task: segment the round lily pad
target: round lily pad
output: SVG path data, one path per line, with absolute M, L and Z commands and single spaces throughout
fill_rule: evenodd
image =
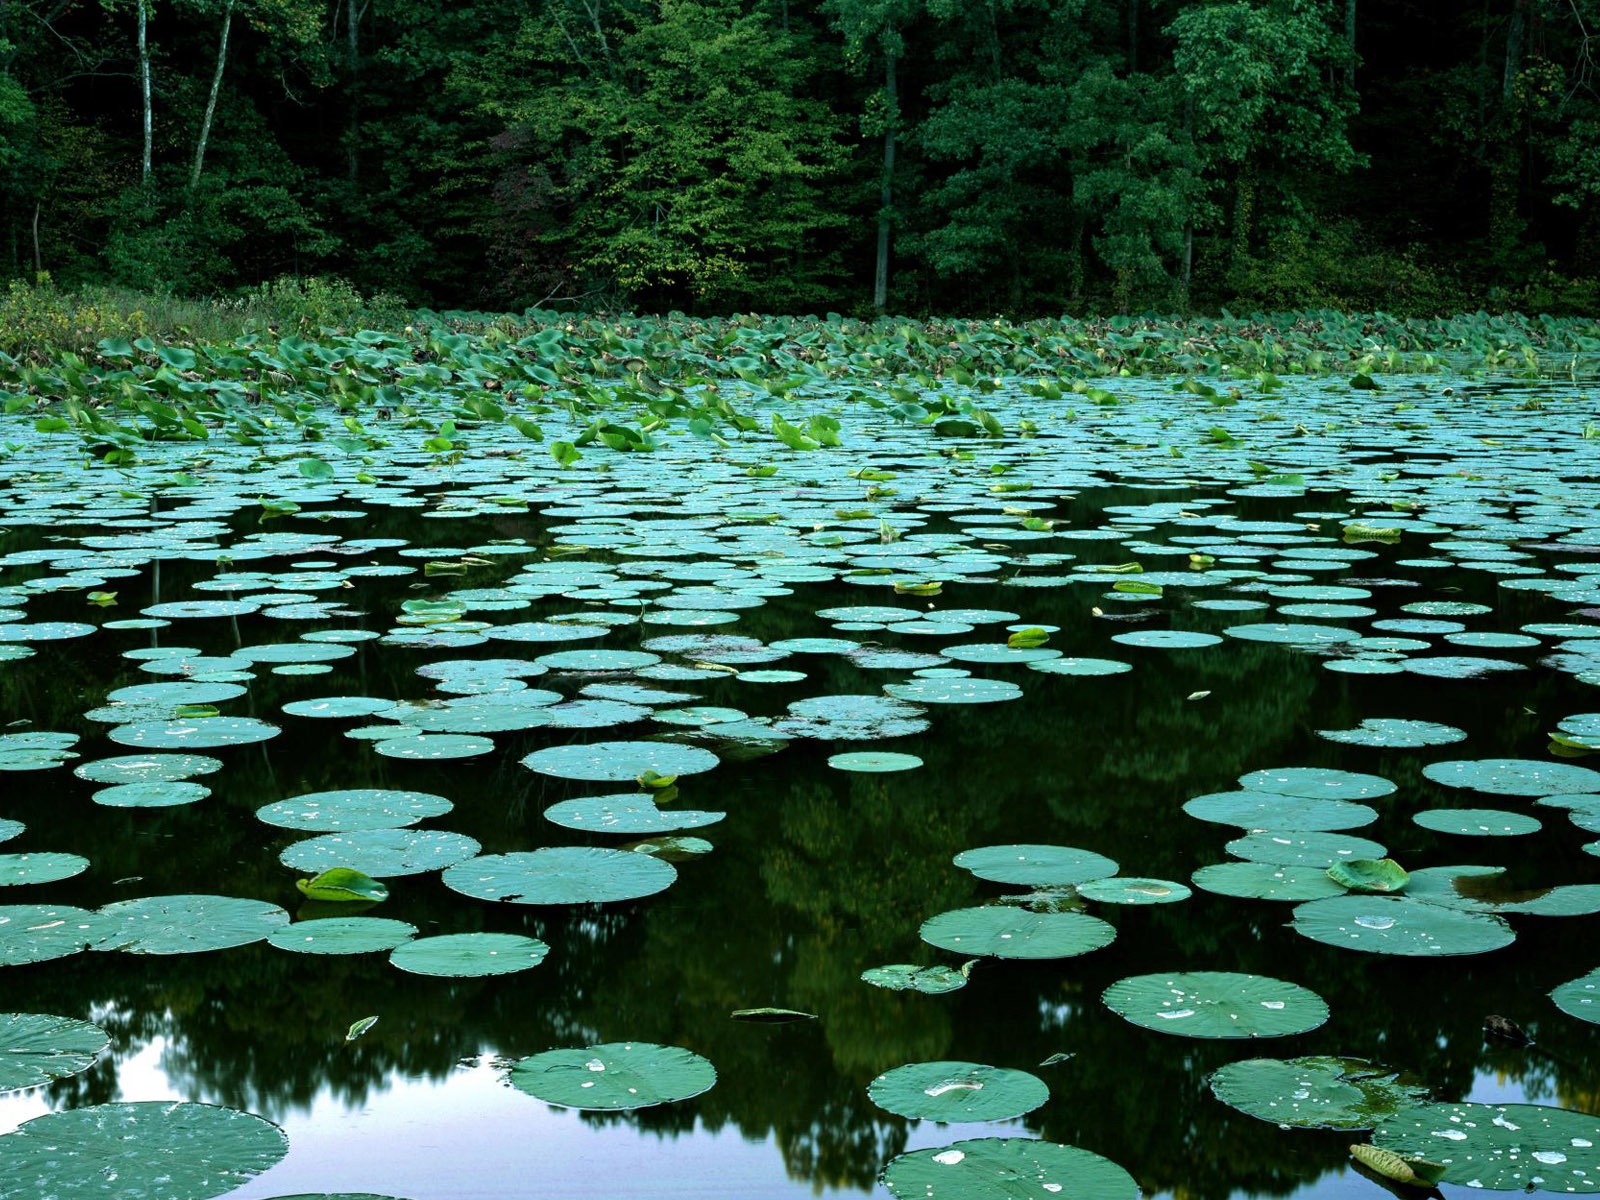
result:
M 1041 1079 L 1025 1071 L 960 1061 L 915 1062 L 888 1071 L 873 1079 L 866 1090 L 873 1103 L 890 1112 L 904 1117 L 950 1123 L 1011 1120 L 1037 1108 L 1049 1099 L 1049 1088 Z
M 176 780 L 121 784 L 99 789 L 90 796 L 94 803 L 112 808 L 149 808 L 172 807 L 198 802 L 211 794 L 211 789 L 204 785 L 186 780 Z
M 282 851 L 278 859 L 286 866 L 314 875 L 335 867 L 349 868 L 380 878 L 419 874 L 442 869 L 471 858 L 481 849 L 480 843 L 470 837 L 449 831 L 401 829 L 377 829 L 327 834 L 293 843 Z
M 15 854 L 0 854 L 0 886 L 48 883 L 71 878 L 87 870 L 90 860 L 79 855 L 56 852 L 35 852 Z
M 1346 890 L 1329 878 L 1325 868 L 1319 865 L 1287 865 L 1262 862 L 1247 861 L 1221 863 L 1199 869 L 1191 876 L 1191 882 L 1202 890 L 1231 897 L 1297 902 L 1343 895 Z
M 863 981 L 887 990 L 902 991 L 913 991 L 930 994 L 942 994 L 965 987 L 968 978 L 965 970 L 944 965 L 918 966 L 911 964 L 891 964 L 864 970 L 860 977 Z
M 0 1013 L 0 1094 L 38 1086 L 77 1074 L 89 1068 L 109 1044 L 109 1036 L 98 1026 L 82 1020 L 45 1014 L 23 1013 Z
M 372 697 L 348 696 L 337 696 L 290 702 L 283 705 L 282 711 L 289 715 L 323 719 L 338 719 L 370 716 L 394 707 L 394 700 Z
M 1293 796 L 1351 801 L 1388 796 L 1396 790 L 1396 784 L 1379 776 L 1325 768 L 1273 768 L 1249 773 L 1239 778 L 1240 787 L 1248 791 L 1258 791 Z
M 923 760 L 916 755 L 883 751 L 860 751 L 836 754 L 829 757 L 827 765 L 839 770 L 863 773 L 890 773 L 916 769 L 923 765 Z
M 1008 905 L 954 909 L 929 918 L 920 928 L 921 939 L 932 945 L 960 954 L 1011 959 L 1046 959 L 1075 957 L 1109 945 L 1117 935 L 1114 927 L 1100 919 L 1078 913 L 1038 913 Z
M 1397 1074 L 1363 1059 L 1326 1056 L 1286 1059 L 1251 1059 L 1228 1064 L 1213 1073 L 1209 1081 L 1212 1092 L 1225 1104 L 1262 1120 L 1282 1126 L 1353 1131 L 1371 1129 L 1394 1112 L 1426 1099 L 1427 1089 L 1400 1083 Z
M 1406 1109 L 1383 1121 L 1373 1133 L 1373 1145 L 1398 1154 L 1411 1154 L 1447 1166 L 1441 1182 L 1499 1191 L 1534 1191 L 1589 1193 L 1600 1191 L 1600 1117 L 1551 1107 L 1526 1104 L 1497 1104 L 1463 1103 L 1432 1103 Z
M 1114 860 L 1090 851 L 1063 846 L 1022 844 L 987 846 L 961 852 L 953 858 L 954 865 L 968 870 L 981 879 L 1021 886 L 1059 886 L 1074 885 L 1117 874 L 1118 865 Z
M 1519 759 L 1483 759 L 1438 762 L 1426 765 L 1422 772 L 1425 777 L 1444 786 L 1467 789 L 1490 794 L 1529 797 L 1600 792 L 1600 771 L 1561 762 Z
M 977 678 L 958 678 L 941 677 L 916 679 L 908 682 L 887 685 L 884 690 L 892 697 L 921 704 L 981 704 L 1007 701 L 1019 698 L 1024 693 L 1020 686 L 1006 681 Z M 927 726 L 922 722 L 917 722 L 918 730 L 906 729 L 898 732 L 915 732 Z
M 197 894 L 187 894 L 141 898 L 108 904 L 98 914 L 110 927 L 111 933 L 93 948 L 103 950 L 125 950 L 132 953 L 162 955 L 204 952 L 241 946 L 265 939 L 275 928 L 290 921 L 288 913 L 276 905 L 253 899 Z
M 614 902 L 644 897 L 663 891 L 676 880 L 676 869 L 668 862 L 648 855 L 596 847 L 570 846 L 483 856 L 455 865 L 444 873 L 444 884 L 455 891 L 479 899 L 528 904 L 576 904 Z
M 326 918 L 297 922 L 274 929 L 265 940 L 273 947 L 298 953 L 334 955 L 368 953 L 392 949 L 409 940 L 417 933 L 416 927 L 405 922 L 386 918 L 357 916 Z
M 1133 905 L 1162 904 L 1180 902 L 1188 898 L 1192 893 L 1190 888 L 1179 882 L 1145 877 L 1115 876 L 1086 882 L 1075 886 L 1079 896 L 1094 902 Z
M 459 734 L 423 734 L 414 736 L 400 736 L 374 741 L 374 751 L 386 757 L 434 761 L 474 757 L 494 751 L 494 742 L 487 737 Z
M 1217 635 L 1192 631 L 1166 630 L 1140 630 L 1113 635 L 1111 640 L 1119 644 L 1156 649 L 1183 649 L 1202 648 L 1220 644 L 1224 640 Z
M 1371 807 L 1342 800 L 1285 795 L 1262 791 L 1241 790 L 1200 796 L 1185 803 L 1183 809 L 1187 814 L 1202 820 L 1249 829 L 1269 829 L 1291 831 L 1337 831 L 1361 827 L 1376 821 L 1378 814 Z
M 1600 968 L 1586 975 L 1559 985 L 1548 994 L 1561 1011 L 1590 1023 L 1600 1024 Z
M 256 817 L 269 825 L 297 830 L 339 832 L 402 828 L 424 819 L 446 814 L 455 807 L 449 799 L 429 793 L 388 789 L 345 789 L 304 794 L 264 806 L 256 811 Z
M 549 951 L 548 945 L 538 939 L 514 934 L 476 932 L 433 936 L 403 942 L 392 950 L 389 961 L 397 968 L 415 974 L 446 977 L 481 977 L 514 973 L 534 967 L 544 960 Z
M 1081 1148 L 1041 1140 L 988 1138 L 964 1140 L 945 1147 L 916 1150 L 897 1156 L 886 1165 L 880 1179 L 896 1200 L 1018 1200 L 1023 1197 L 1061 1196 L 1064 1200 L 1140 1200 L 1140 1186 L 1126 1170 L 1111 1161 Z
M 1249 834 L 1229 842 L 1225 847 L 1228 853 L 1248 861 L 1286 866 L 1315 866 L 1326 867 L 1343 860 L 1383 858 L 1387 849 L 1379 843 L 1345 833 L 1330 832 L 1262 831 Z
M 681 809 L 661 809 L 650 795 L 639 793 L 622 793 L 614 795 L 577 798 L 556 803 L 543 811 L 546 819 L 567 828 L 624 834 L 646 834 L 704 827 L 721 821 L 727 813 Z
M 1324 1024 L 1330 1013 L 1323 999 L 1300 985 L 1264 976 L 1227 972 L 1194 972 L 1174 974 L 1154 974 L 1125 978 L 1107 988 L 1102 997 L 1108 1007 L 1136 1025 L 1160 1032 L 1206 1039 L 1285 1036 L 1307 1032 Z
M 153 753 L 144 755 L 130 755 L 90 761 L 77 766 L 72 773 L 78 778 L 97 783 L 122 784 L 181 780 L 213 773 L 223 768 L 221 760 L 206 755 Z
M 26 826 L 21 822 L 8 819 L 0 819 L 0 843 L 11 840 L 25 831 Z
M 1031 669 L 1042 673 L 1071 676 L 1095 677 L 1127 673 L 1133 669 L 1131 664 L 1119 661 L 1094 658 L 1062 657 L 1028 664 Z
M 662 775 L 690 775 L 710 770 L 718 764 L 718 756 L 705 749 L 668 742 L 642 741 L 602 742 L 550 747 L 534 752 L 521 760 L 522 764 L 539 773 L 565 779 L 612 782 L 631 781 L 647 771 Z
M 231 1192 L 280 1161 L 288 1151 L 287 1137 L 275 1124 L 243 1111 L 190 1102 L 146 1101 L 95 1105 L 49 1113 L 27 1121 L 0 1138 L 0 1197 L 11 1200 L 204 1200 Z
M 1425 957 L 1478 954 L 1500 949 L 1515 940 L 1515 933 L 1501 918 L 1487 913 L 1465 911 L 1405 897 L 1351 894 L 1303 903 L 1294 910 L 1293 929 L 1314 941 L 1343 948 L 1382 954 Z
M 1339 743 L 1386 748 L 1414 748 L 1455 743 L 1467 739 L 1465 731 L 1446 724 L 1418 720 L 1383 718 L 1369 718 L 1362 721 L 1356 728 L 1347 730 L 1318 730 L 1319 736 Z
M 1415 813 L 1412 819 L 1418 825 L 1437 832 L 1471 836 L 1486 836 L 1495 837 L 1527 835 L 1542 829 L 1540 820 L 1526 814 L 1490 809 L 1430 809 Z
M 221 716 L 186 720 L 148 721 L 114 727 L 107 735 L 111 741 L 124 745 L 161 749 L 204 749 L 257 743 L 277 736 L 282 731 L 279 727 L 255 718 Z
M 100 913 L 68 906 L 14 905 L 0 907 L 0 967 L 48 961 L 69 956 L 97 945 L 115 928 L 115 922 L 104 918 Z
M 684 1048 L 643 1042 L 605 1043 L 584 1048 L 554 1049 L 518 1060 L 511 1068 L 509 1082 L 518 1089 L 549 1104 L 584 1110 L 623 1111 L 684 1100 L 708 1091 L 716 1082 L 716 1070 L 708 1060 Z

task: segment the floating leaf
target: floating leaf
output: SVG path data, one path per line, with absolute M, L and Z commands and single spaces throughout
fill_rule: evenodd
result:
M 1392 859 L 1353 859 L 1333 863 L 1326 869 L 1329 878 L 1351 892 L 1362 893 L 1397 893 L 1403 891 L 1409 880 L 1409 874 Z
M 0 1093 L 30 1088 L 74 1075 L 88 1069 L 109 1045 L 109 1037 L 103 1029 L 88 1022 L 60 1016 L 26 1013 L 2 1013 L 0 1017 Z
M 1061 1196 L 1069 1200 L 1140 1200 L 1139 1184 L 1124 1169 L 1109 1160 L 1081 1148 L 1041 1140 L 988 1138 L 960 1141 L 948 1146 L 911 1151 L 889 1161 L 880 1178 L 891 1195 L 901 1200 L 1014 1200 L 1026 1196 Z
M 913 991 L 931 994 L 941 994 L 960 989 L 966 985 L 970 968 L 975 960 L 971 960 L 961 968 L 939 965 L 921 967 L 911 964 L 894 964 L 866 969 L 859 978 L 875 986 L 896 991 Z
M 387 886 L 363 873 L 349 868 L 335 867 L 323 871 L 313 878 L 296 880 L 296 888 L 309 900 L 327 902 L 377 902 L 387 899 L 389 892 Z
M 1303 903 L 1294 910 L 1293 929 L 1312 940 L 1338 947 L 1374 953 L 1424 957 L 1478 954 L 1500 949 L 1515 940 L 1515 933 L 1502 919 L 1491 914 L 1464 911 L 1405 897 L 1349 895 Z
M 986 907 L 958 909 L 942 913 L 924 922 L 919 933 L 924 942 L 957 953 L 1011 959 L 1044 959 L 1074 957 L 1109 945 L 1115 938 L 1115 927 L 1097 918 L 1077 913 L 1036 913 L 1004 904 Z
M 1156 974 L 1126 978 L 1108 987 L 1102 997 L 1107 1006 L 1134 1024 L 1163 1033 L 1207 1039 L 1286 1036 L 1310 1031 L 1328 1020 L 1329 1008 L 1318 995 L 1296 984 L 1264 976 L 1226 972 L 1193 972 L 1168 975 Z
M 371 1029 L 379 1020 L 379 1016 L 373 1015 L 362 1018 L 351 1024 L 345 1035 L 345 1041 L 350 1042 L 355 1040 Z
M 916 1062 L 886 1072 L 873 1079 L 866 1090 L 873 1103 L 895 1115 L 942 1122 L 973 1122 L 1011 1120 L 1037 1108 L 1049 1100 L 1049 1090 L 1042 1080 L 1024 1071 L 959 1061 Z
M 1600 1118 L 1557 1108 L 1527 1104 L 1432 1103 L 1403 1111 L 1381 1123 L 1373 1134 L 1373 1146 L 1398 1154 L 1417 1156 L 1446 1167 L 1439 1181 L 1501 1191 L 1537 1190 L 1582 1193 L 1600 1192 Z
M 734 1010 L 729 1014 L 732 1019 L 744 1021 L 766 1023 L 784 1023 L 817 1019 L 815 1014 L 791 1009 L 775 1007 L 760 1007 Z
M 534 938 L 511 934 L 477 932 L 433 936 L 404 942 L 392 950 L 389 961 L 397 968 L 413 974 L 459 978 L 493 976 L 514 973 L 529 969 L 543 961 L 549 951 L 549 945 Z
M 575 1109 L 613 1111 L 630 1110 L 689 1099 L 710 1089 L 716 1082 L 715 1068 L 703 1057 L 683 1048 L 642 1042 L 606 1043 L 584 1048 L 551 1050 L 518 1060 L 511 1068 L 509 1080 L 514 1087 L 545 1102 Z
M 1396 1073 L 1363 1059 L 1327 1056 L 1286 1059 L 1261 1058 L 1230 1063 L 1213 1073 L 1209 1081 L 1212 1092 L 1225 1104 L 1265 1121 L 1298 1128 L 1370 1130 L 1389 1115 L 1428 1096 L 1424 1087 L 1401 1084 Z
M 1402 1155 L 1367 1144 L 1354 1144 L 1349 1147 L 1350 1154 L 1356 1161 L 1384 1178 L 1399 1183 L 1419 1187 L 1432 1187 L 1441 1180 L 1447 1168 L 1444 1164 L 1429 1162 L 1416 1156 Z
M 444 885 L 457 892 L 479 899 L 525 904 L 579 904 L 616 902 L 644 897 L 663 891 L 675 881 L 677 873 L 670 863 L 648 855 L 596 847 L 569 846 L 478 857 L 452 867 L 443 874 Z

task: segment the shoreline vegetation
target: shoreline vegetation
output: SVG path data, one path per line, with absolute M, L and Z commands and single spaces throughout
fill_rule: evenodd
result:
M 234 298 L 192 299 L 106 287 L 63 290 L 43 274 L 35 284 L 14 279 L 0 296 L 0 386 L 40 395 L 30 372 L 54 365 L 115 366 L 135 352 L 155 359 L 162 347 L 223 351 L 282 341 L 355 338 L 412 344 L 418 362 L 458 356 L 470 347 L 535 350 L 529 382 L 545 390 L 587 378 L 687 384 L 736 377 L 777 395 L 814 378 L 929 377 L 970 384 L 981 376 L 1037 375 L 1074 380 L 1108 376 L 1375 373 L 1481 368 L 1538 378 L 1591 376 L 1600 353 L 1600 318 L 1479 312 L 1427 318 L 1318 309 L 1277 312 L 1011 319 L 812 316 L 587 313 L 531 308 L 519 313 L 410 308 L 391 294 L 364 295 L 343 279 L 287 277 Z M 799 376 L 782 383 L 763 377 L 773 369 Z

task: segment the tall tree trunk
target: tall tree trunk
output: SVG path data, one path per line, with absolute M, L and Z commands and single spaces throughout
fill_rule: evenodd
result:
M 204 159 L 225 68 L 231 22 L 236 0 L 227 0 L 219 44 L 215 70 L 197 143 L 189 184 L 190 191 L 197 188 L 202 174 Z
M 347 178 L 352 183 L 358 182 L 359 174 L 360 113 L 361 109 L 359 29 L 366 4 L 358 4 L 358 0 L 346 0 L 346 45 L 349 82 L 349 98 L 346 135 L 347 147 Z
M 42 202 L 36 201 L 32 222 L 32 238 L 36 279 L 43 274 L 42 258 L 39 235 L 39 225 Z
M 1502 85 L 1502 100 L 1510 100 L 1521 67 L 1526 35 L 1528 0 L 1514 0 L 1507 37 Z
M 881 186 L 879 221 L 873 303 L 879 313 L 884 312 L 887 302 L 892 221 L 891 209 L 893 198 L 892 181 L 895 157 L 898 118 L 897 103 L 896 54 L 888 53 L 886 59 L 885 94 L 887 117 L 885 132 L 883 172 Z
M 1357 11 L 1357 0 L 1346 0 L 1345 17 L 1345 37 L 1348 59 L 1345 67 L 1344 78 L 1346 89 L 1353 93 L 1355 86 Z
M 1493 123 L 1489 148 L 1490 195 L 1489 200 L 1489 235 L 1491 251 L 1507 264 L 1519 247 L 1522 229 L 1519 213 L 1520 195 L 1522 108 L 1515 98 L 1516 84 L 1521 72 L 1526 39 L 1529 0 L 1514 0 L 1507 35 L 1503 70 L 1500 112 Z
M 1256 172 L 1253 164 L 1243 163 L 1239 167 L 1236 179 L 1231 232 L 1230 273 L 1236 277 L 1243 271 L 1249 258 L 1256 193 Z
M 137 44 L 141 98 L 142 132 L 141 183 L 148 182 L 152 167 L 153 122 L 151 91 L 150 61 L 147 35 L 148 13 L 148 0 L 137 0 Z
M 1138 72 L 1138 46 L 1140 15 L 1139 9 L 1141 0 L 1127 0 L 1125 13 L 1127 46 L 1127 60 L 1130 73 Z
M 1192 225 L 1187 225 L 1184 230 L 1184 243 L 1181 278 L 1181 299 L 1182 311 L 1185 315 L 1189 314 L 1192 275 L 1194 231 Z

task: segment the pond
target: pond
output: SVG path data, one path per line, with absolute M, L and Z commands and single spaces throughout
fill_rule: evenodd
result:
M 127 444 L 11 416 L 0 436 L 0 981 L 0 1128 L 0 1197 L 617 1196 L 1335 1196 L 1373 1193 L 1347 1148 L 1367 1143 L 1444 1166 L 1443 1191 L 1600 1188 L 1600 769 L 1600 496 L 1596 407 L 1581 386 L 1435 374 L 1206 384 L 1114 378 L 1076 395 L 1016 377 L 909 392 L 842 383 L 723 394 L 748 422 L 695 431 L 689 418 L 630 393 L 537 412 L 546 447 L 462 402 L 461 377 L 357 418 L 312 393 L 240 438 Z

